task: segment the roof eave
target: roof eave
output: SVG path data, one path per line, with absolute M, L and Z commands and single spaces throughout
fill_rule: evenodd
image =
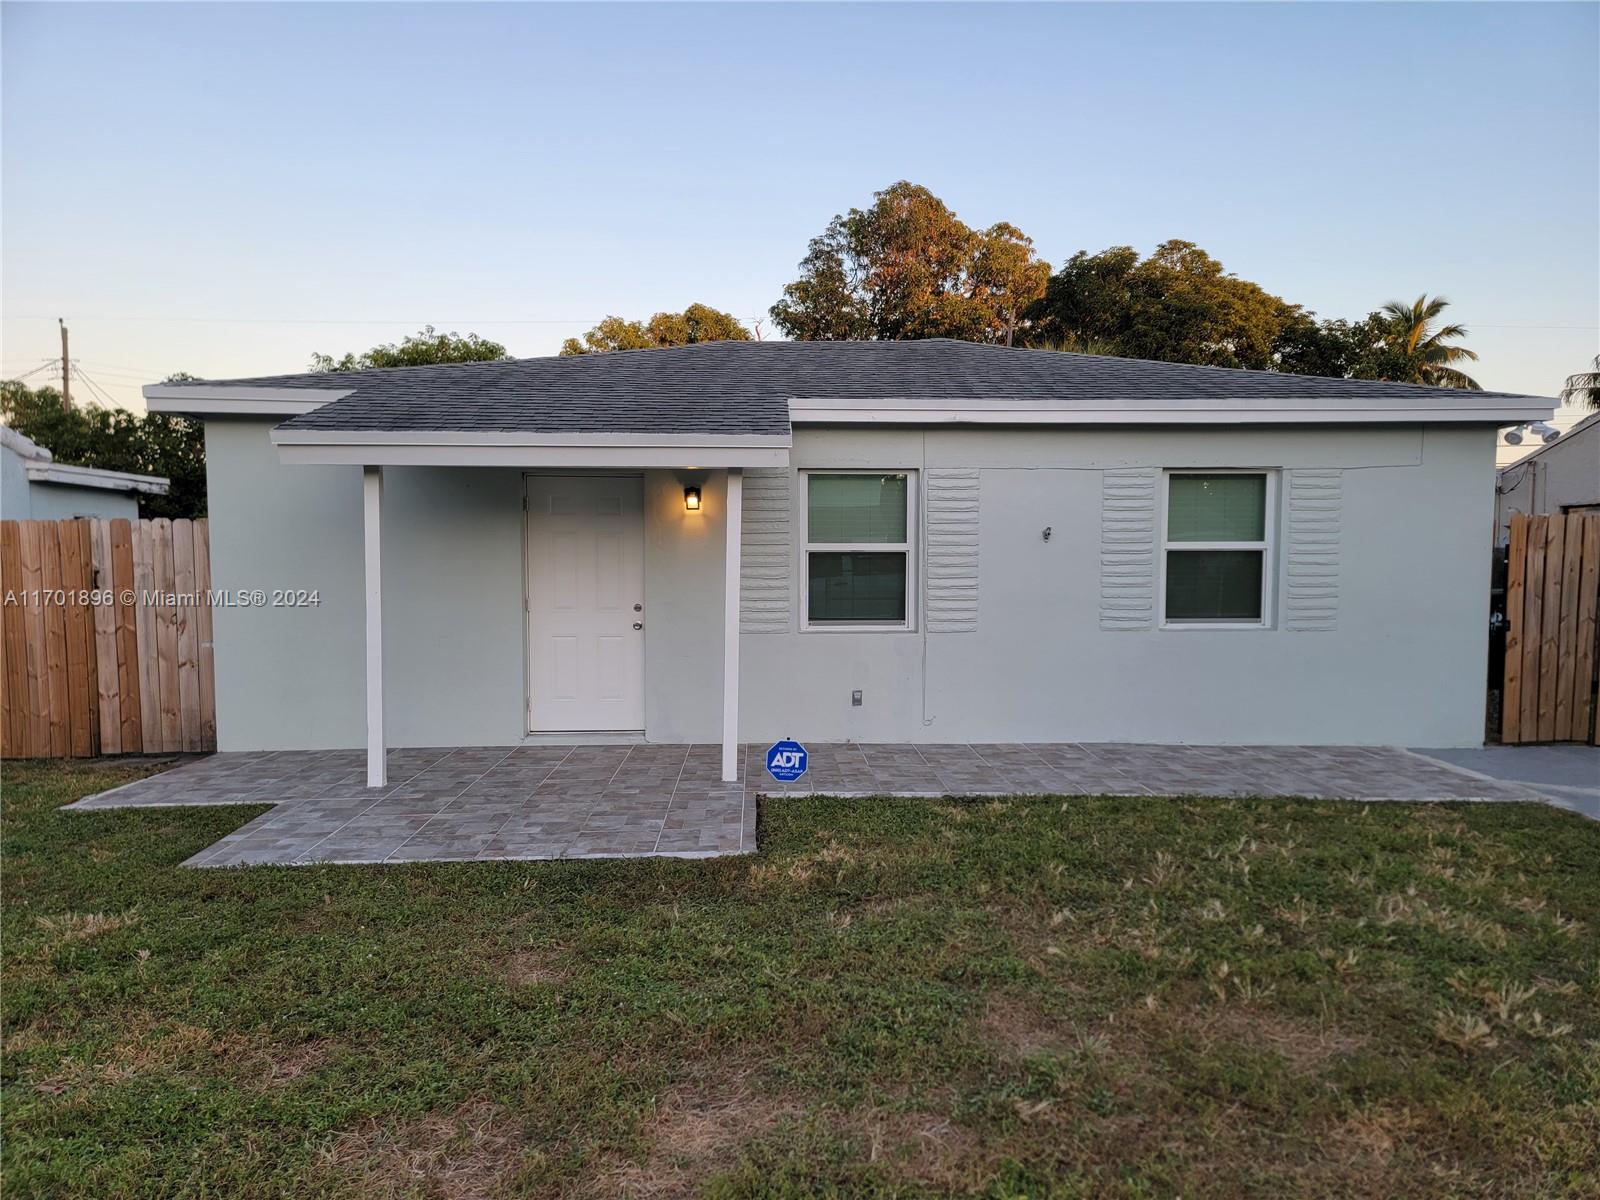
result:
M 789 462 L 790 435 L 663 433 L 544 433 L 492 431 L 352 431 L 278 427 L 270 433 L 281 462 L 292 465 L 459 466 L 533 468 L 688 468 L 784 466 Z
M 1512 425 L 1549 418 L 1557 402 L 1541 398 L 1500 396 L 1466 404 L 1455 398 L 1437 403 L 1375 403 L 1369 399 L 1304 402 L 1248 399 L 1118 400 L 1093 403 L 1019 399 L 969 400 L 910 398 L 797 398 L 788 402 L 792 424 L 1022 425 L 1027 426 L 1077 425 L 1402 424 L 1430 423 Z
M 350 394 L 354 389 L 323 389 L 240 386 L 178 385 L 148 385 L 141 389 L 148 411 L 201 418 L 223 416 L 258 416 L 286 418 L 310 412 Z
M 39 461 L 29 461 L 24 464 L 25 473 L 30 482 L 160 495 L 167 495 L 170 489 L 169 478 Z

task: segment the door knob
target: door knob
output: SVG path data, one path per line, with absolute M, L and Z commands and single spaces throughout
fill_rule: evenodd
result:
M 643 621 L 634 621 L 631 627 L 635 630 L 643 630 Z

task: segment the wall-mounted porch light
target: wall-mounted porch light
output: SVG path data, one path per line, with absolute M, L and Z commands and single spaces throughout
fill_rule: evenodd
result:
M 691 512 L 701 510 L 701 492 L 699 487 L 690 486 L 684 488 L 684 501 L 686 510 Z

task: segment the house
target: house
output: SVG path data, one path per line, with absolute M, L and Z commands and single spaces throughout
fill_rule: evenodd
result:
M 259 590 L 275 602 L 215 611 L 216 707 L 222 750 L 368 746 L 369 778 L 382 780 L 384 747 L 617 738 L 724 744 L 724 776 L 732 779 L 739 740 L 974 742 L 1085 741 L 1467 745 L 1481 741 L 1490 565 L 1481 543 L 1498 426 L 1549 417 L 1552 400 L 1223 369 L 932 340 L 916 342 L 718 343 L 612 354 L 147 386 L 148 407 L 205 421 L 214 587 Z
M 1507 428 L 1500 431 L 1497 439 L 1496 458 L 1496 468 L 1501 469 L 1518 463 L 1545 443 L 1533 430 Z M 1564 435 L 1587 416 L 1586 410 L 1575 404 L 1564 404 L 1555 409 L 1553 416 L 1543 424 L 1543 429 L 1551 439 Z
M 51 452 L 10 427 L 0 427 L 0 512 L 6 520 L 52 520 L 82 517 L 138 519 L 138 495 L 166 495 L 171 481 L 162 477 L 55 463 Z
M 1600 512 L 1600 411 L 1591 412 L 1569 423 L 1559 421 L 1561 416 L 1579 411 L 1567 407 L 1556 418 L 1567 430 L 1557 441 L 1537 446 L 1514 464 L 1497 470 L 1495 497 L 1495 544 L 1505 545 L 1508 538 L 1512 513 L 1533 515 L 1572 512 Z

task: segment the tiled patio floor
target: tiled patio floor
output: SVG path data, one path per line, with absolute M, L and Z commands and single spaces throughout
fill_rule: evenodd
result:
M 778 784 L 764 774 L 764 747 L 745 746 L 739 783 L 721 784 L 719 746 L 619 745 L 485 747 L 391 750 L 386 788 L 364 787 L 364 753 L 356 750 L 219 754 L 66 806 L 77 810 L 186 805 L 271 804 L 275 807 L 186 861 L 189 866 L 539 859 L 649 856 L 709 857 L 755 850 L 756 795 L 914 796 L 1052 794 L 1299 796 L 1372 800 L 1542 800 L 1528 787 L 1495 781 L 1400 749 L 1355 747 L 1227 747 L 1090 744 L 925 745 L 811 744 L 808 773 L 796 784 Z

